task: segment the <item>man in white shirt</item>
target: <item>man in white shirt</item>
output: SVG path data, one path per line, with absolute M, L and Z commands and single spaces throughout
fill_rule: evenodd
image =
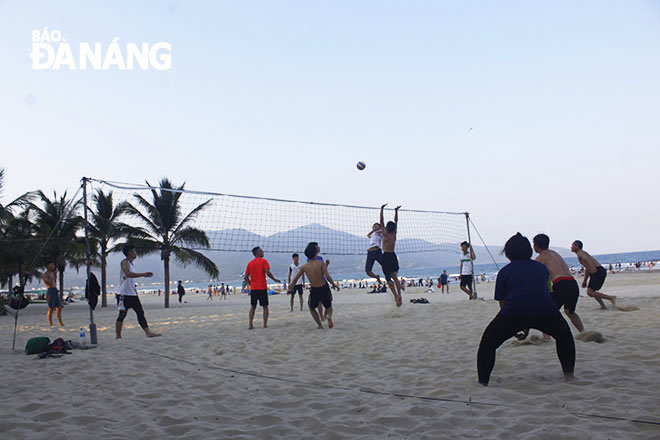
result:
M 303 311 L 303 286 L 305 282 L 305 277 L 304 272 L 301 278 L 297 281 L 293 289 L 289 289 L 288 293 L 291 297 L 290 301 L 291 311 L 293 311 L 294 300 L 297 292 L 300 300 L 300 310 Z M 302 266 L 299 263 L 299 255 L 295 252 L 292 256 L 293 262 L 289 267 L 288 284 L 291 285 L 291 280 L 295 278 L 299 271 Z
M 459 280 L 460 278 L 460 289 L 464 291 L 468 295 L 470 300 L 477 299 L 476 295 L 473 291 L 472 287 L 473 275 L 473 262 L 476 258 L 472 246 L 465 240 L 461 245 L 462 253 L 460 263 Z
M 127 314 L 128 309 L 132 308 L 136 312 L 139 324 L 144 331 L 147 337 L 156 337 L 161 335 L 157 333 L 151 332 L 148 326 L 141 303 L 138 297 L 137 291 L 134 279 L 141 277 L 152 277 L 153 273 L 149 272 L 141 273 L 136 273 L 133 263 L 137 256 L 135 246 L 131 245 L 125 245 L 122 250 L 126 258 L 121 261 L 119 296 L 119 315 L 116 322 L 116 338 L 121 340 L 123 322 Z
M 376 261 L 382 266 L 382 241 L 383 237 L 380 223 L 374 223 L 371 231 L 366 235 L 370 240 L 365 268 L 365 272 L 372 278 L 376 278 L 378 284 L 382 284 L 379 276 L 373 272 L 373 266 Z

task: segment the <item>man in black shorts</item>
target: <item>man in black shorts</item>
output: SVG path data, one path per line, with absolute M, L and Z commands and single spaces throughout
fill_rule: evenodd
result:
M 251 250 L 255 258 L 249 262 L 245 271 L 244 280 L 245 284 L 250 286 L 251 306 L 249 314 L 249 330 L 254 329 L 253 321 L 257 303 L 263 308 L 263 327 L 267 329 L 267 323 L 269 314 L 268 305 L 268 289 L 266 279 L 266 275 L 278 283 L 282 283 L 272 275 L 268 262 L 263 258 L 264 252 L 260 247 L 256 247 Z
M 569 267 L 561 256 L 556 252 L 549 249 L 550 238 L 545 234 L 538 234 L 533 239 L 533 247 L 535 252 L 539 254 L 535 260 L 545 265 L 549 272 L 552 283 L 552 289 L 550 295 L 554 302 L 560 307 L 564 306 L 564 311 L 571 322 L 580 333 L 585 330 L 582 322 L 576 311 L 576 307 L 579 296 L 579 287 L 576 281 L 571 274 Z
M 575 240 L 571 246 L 571 251 L 576 253 L 578 260 L 584 267 L 585 276 L 582 285 L 583 288 L 587 287 L 587 295 L 594 298 L 600 305 L 602 309 L 607 309 L 603 301 L 605 298 L 615 306 L 617 297 L 604 294 L 599 291 L 603 286 L 607 273 L 605 269 L 601 266 L 595 258 L 583 250 L 583 243 L 579 240 Z M 588 280 L 589 284 L 587 285 Z
M 376 278 L 378 284 L 381 284 L 380 276 L 373 272 L 374 263 L 377 262 L 382 266 L 382 249 L 381 249 L 383 237 L 382 230 L 380 223 L 373 223 L 372 230 L 366 235 L 370 240 L 365 268 L 366 274 L 373 278 Z
M 291 312 L 293 312 L 294 301 L 296 293 L 298 293 L 300 301 L 300 310 L 303 311 L 303 286 L 305 282 L 304 274 L 301 279 L 293 286 L 293 292 L 289 288 L 289 293 L 291 296 L 290 302 Z M 293 263 L 289 267 L 288 283 L 291 287 L 292 277 L 295 278 L 299 271 L 301 267 L 299 264 L 299 256 L 296 252 L 292 255 Z
M 395 207 L 394 221 L 389 221 L 386 226 L 384 223 L 384 207 L 388 204 L 383 204 L 380 210 L 380 224 L 383 235 L 383 253 L 381 263 L 387 284 L 394 296 L 395 302 L 398 308 L 402 305 L 402 300 L 401 291 L 405 289 L 402 287 L 398 277 L 399 264 L 395 251 L 395 247 L 397 235 L 398 215 L 399 206 Z
M 319 329 L 323 329 L 321 318 L 316 310 L 320 303 L 325 307 L 325 314 L 329 328 L 334 328 L 334 323 L 332 317 L 333 312 L 332 303 L 332 297 L 327 280 L 339 291 L 339 286 L 334 282 L 328 271 L 327 265 L 324 261 L 317 259 L 320 249 L 317 243 L 312 242 L 307 245 L 304 253 L 308 259 L 307 263 L 303 265 L 289 285 L 289 293 L 291 293 L 295 284 L 301 276 L 307 275 L 311 288 L 308 302 L 308 306 L 311 314 Z
M 460 285 L 461 290 L 468 294 L 470 300 L 477 299 L 476 293 L 474 292 L 472 287 L 473 277 L 473 262 L 476 258 L 473 248 L 467 241 L 461 243 L 462 256 L 461 254 L 459 273 Z

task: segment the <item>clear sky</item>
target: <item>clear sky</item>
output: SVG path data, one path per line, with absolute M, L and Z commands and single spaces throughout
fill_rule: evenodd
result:
M 4 202 L 32 189 L 75 192 L 82 176 L 126 182 L 156 182 L 164 176 L 198 190 L 302 200 L 374 206 L 387 202 L 413 209 L 468 211 L 488 244 L 501 244 L 517 230 L 529 236 L 546 231 L 555 246 L 567 247 L 579 237 L 588 251 L 599 253 L 660 249 L 658 187 L 660 96 L 660 2 L 656 1 L 269 1 L 118 1 L 106 2 L 0 1 L 0 166 L 6 169 Z M 31 70 L 32 29 L 59 29 L 68 42 L 137 42 L 171 42 L 172 70 L 164 71 Z M 364 160 L 368 167 L 360 173 L 354 164 Z

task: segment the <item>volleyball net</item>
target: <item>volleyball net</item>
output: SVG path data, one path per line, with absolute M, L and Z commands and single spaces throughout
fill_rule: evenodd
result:
M 226 194 L 185 189 L 181 190 L 172 190 L 145 184 L 136 184 L 84 178 L 88 196 L 87 205 L 94 210 L 92 195 L 100 190 L 107 194 L 112 192 L 114 204 L 128 202 L 148 218 L 150 214 L 149 209 L 137 202 L 141 198 L 150 203 L 154 202 L 153 191 L 160 195 L 170 192 L 178 195 L 179 218 L 183 219 L 200 205 L 205 204 L 196 214 L 188 225 L 205 232 L 211 246 L 196 248 L 202 250 L 239 252 L 248 252 L 258 245 L 267 253 L 284 253 L 301 252 L 309 242 L 318 242 L 324 255 L 363 255 L 369 246 L 367 235 L 372 229 L 373 224 L 379 222 L 380 207 L 373 207 L 289 200 Z M 413 210 L 402 208 L 399 212 L 396 251 L 402 253 L 445 252 L 460 253 L 459 243 L 468 239 L 467 213 Z M 146 227 L 144 220 L 138 217 L 125 215 L 120 220 L 132 226 Z M 394 218 L 394 207 L 387 206 L 384 212 L 385 224 Z

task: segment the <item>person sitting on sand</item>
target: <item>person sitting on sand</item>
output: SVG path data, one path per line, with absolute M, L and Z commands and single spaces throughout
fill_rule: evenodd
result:
M 333 312 L 331 292 L 327 280 L 331 283 L 335 289 L 339 290 L 339 286 L 334 282 L 328 271 L 327 266 L 323 261 L 317 259 L 320 249 L 317 243 L 311 242 L 307 246 L 304 252 L 308 259 L 308 262 L 302 266 L 289 285 L 289 293 L 292 293 L 292 285 L 293 287 L 301 276 L 306 275 L 310 283 L 311 288 L 308 300 L 308 306 L 311 314 L 319 329 L 323 329 L 321 318 L 316 310 L 321 302 L 325 308 L 325 316 L 327 320 L 329 328 L 333 328 L 334 324 L 332 317 Z
M 536 235 L 533 239 L 533 243 L 534 251 L 538 253 L 536 260 L 545 265 L 549 272 L 552 283 L 552 288 L 551 297 L 560 308 L 563 306 L 565 314 L 579 332 L 584 332 L 584 327 L 579 315 L 575 312 L 579 296 L 579 288 L 577 283 L 571 274 L 567 264 L 561 256 L 556 252 L 549 249 L 550 238 L 546 235 L 541 233 Z
M 518 233 L 506 242 L 504 252 L 510 263 L 501 269 L 497 276 L 495 288 L 495 298 L 500 304 L 500 311 L 485 329 L 480 342 L 477 357 L 478 380 L 480 384 L 487 386 L 495 363 L 496 349 L 508 339 L 529 328 L 535 328 L 553 337 L 556 341 L 557 352 L 566 380 L 572 379 L 575 361 L 575 347 L 571 330 L 548 293 L 548 281 L 549 273 L 544 265 L 531 259 L 532 249 L 528 239 Z
M 582 284 L 582 288 L 587 288 L 587 295 L 595 299 L 600 305 L 601 309 L 606 310 L 607 308 L 602 299 L 607 299 L 615 307 L 617 297 L 604 294 L 598 291 L 603 285 L 607 276 L 607 272 L 599 263 L 595 258 L 583 250 L 583 243 L 579 240 L 575 240 L 571 246 L 571 251 L 576 253 L 578 260 L 584 268 L 584 279 Z M 589 281 L 588 286 L 586 281 Z
M 397 235 L 398 215 L 399 205 L 394 210 L 394 221 L 389 221 L 385 226 L 383 210 L 387 204 L 383 204 L 380 209 L 380 223 L 383 236 L 382 246 L 383 254 L 381 262 L 383 271 L 386 279 L 386 282 L 394 296 L 397 307 L 402 306 L 402 300 L 401 291 L 404 290 L 398 278 L 399 263 L 395 251 L 395 247 Z
M 276 282 L 281 284 L 281 281 L 272 275 L 268 261 L 263 258 L 264 252 L 260 247 L 256 247 L 251 250 L 255 258 L 249 262 L 246 268 L 244 276 L 244 283 L 250 286 L 251 307 L 249 313 L 249 330 L 254 329 L 253 323 L 257 302 L 263 309 L 263 327 L 267 329 L 267 323 L 269 315 L 268 305 L 269 305 L 267 281 L 266 280 L 266 275 Z
M 119 313 L 116 323 L 116 339 L 121 339 L 122 333 L 123 321 L 127 315 L 127 311 L 132 308 L 136 313 L 139 324 L 144 331 L 147 337 L 156 337 L 161 335 L 150 331 L 144 312 L 143 308 L 139 299 L 136 286 L 134 279 L 141 277 L 153 277 L 153 272 L 136 273 L 133 262 L 137 257 L 135 246 L 128 244 L 123 247 L 122 251 L 126 258 L 120 262 L 120 272 L 119 301 L 118 305 Z

